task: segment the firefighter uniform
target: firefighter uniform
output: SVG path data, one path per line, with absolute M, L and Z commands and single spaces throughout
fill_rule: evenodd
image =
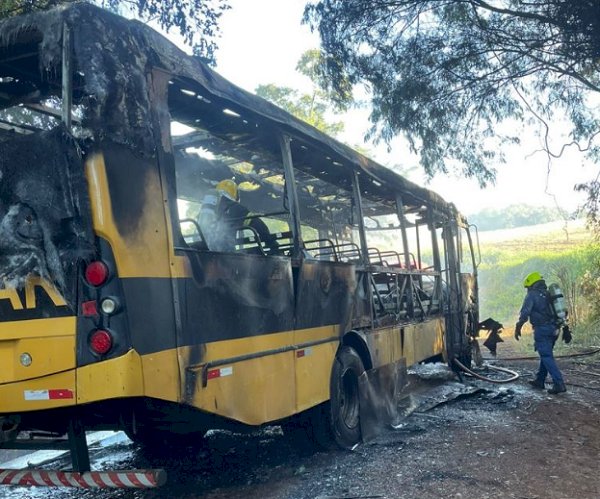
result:
M 521 328 L 528 320 L 532 325 L 534 333 L 534 346 L 540 357 L 540 363 L 536 378 L 529 383 L 536 388 L 545 389 L 545 380 L 549 373 L 554 384 L 547 392 L 554 395 L 566 391 L 564 380 L 560 370 L 553 356 L 553 350 L 558 334 L 557 322 L 548 299 L 547 285 L 539 273 L 535 272 L 526 277 L 524 284 L 527 290 L 527 294 L 524 300 L 515 329 L 515 337 L 518 341 L 521 334 Z

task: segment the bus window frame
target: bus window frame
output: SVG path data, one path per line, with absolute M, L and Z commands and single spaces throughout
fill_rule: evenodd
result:
M 213 97 L 211 93 L 198 82 L 193 80 L 189 81 L 179 75 L 165 72 L 159 69 L 154 71 L 163 72 L 167 80 L 166 87 L 163 82 L 163 95 L 160 96 L 163 107 L 159 118 L 161 134 L 161 138 L 166 155 L 169 156 L 168 167 L 169 172 L 167 182 L 169 189 L 169 212 L 175 252 L 192 253 L 208 250 L 190 247 L 186 242 L 180 225 L 174 221 L 179 220 L 179 210 L 177 205 L 178 193 L 176 177 L 177 169 L 173 136 L 171 132 L 171 122 L 174 118 L 169 101 L 169 87 L 177 80 L 180 84 L 180 90 L 192 86 L 200 92 Z M 282 200 L 282 208 L 287 210 L 289 217 L 288 223 L 292 232 L 294 216 L 289 206 L 289 196 L 292 189 L 287 188 L 291 179 L 286 172 L 285 161 L 285 151 L 281 137 L 283 133 L 276 129 L 278 137 L 278 152 L 281 156 L 279 165 L 284 179 L 284 192 Z M 221 104 L 228 104 L 222 109 L 236 109 L 235 103 L 229 103 L 225 98 Z M 293 237 L 295 247 L 299 245 L 297 238 Z M 261 119 L 253 115 L 258 124 Z M 260 252 L 264 256 L 271 256 L 267 253 Z M 266 212 L 265 217 L 271 214 Z M 263 136 L 268 135 L 263 132 Z M 163 164 L 167 164 L 163 159 Z M 243 253 L 237 251 L 233 253 Z M 230 143 L 234 145 L 235 141 Z

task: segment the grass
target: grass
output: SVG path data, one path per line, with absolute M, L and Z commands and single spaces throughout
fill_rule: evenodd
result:
M 481 320 L 491 316 L 505 325 L 505 335 L 512 334 L 525 293 L 522 283 L 525 276 L 530 272 L 539 271 L 545 278 L 548 284 L 557 281 L 557 271 L 567 269 L 574 280 L 580 280 L 585 272 L 594 264 L 600 254 L 600 246 L 594 242 L 592 235 L 582 222 L 570 224 L 568 232 L 563 231 L 560 225 L 555 224 L 484 233 L 479 234 L 481 258 L 479 269 L 479 282 L 480 314 Z M 573 333 L 573 342 L 567 346 L 560 340 L 556 351 L 571 351 L 594 345 L 600 345 L 599 323 L 595 321 L 590 324 L 581 324 Z M 533 350 L 531 337 L 531 345 L 520 342 L 520 348 Z
M 596 348 L 600 347 L 599 323 L 595 322 L 592 327 L 583 327 L 574 332 L 572 341 L 568 344 L 564 343 L 561 336 L 556 342 L 554 352 L 555 355 L 570 355 L 579 353 Z M 513 339 L 514 333 L 514 326 L 509 326 L 503 330 L 501 335 L 505 343 L 498 344 L 499 357 L 524 356 L 536 356 L 537 354 L 534 349 L 534 339 L 532 331 L 525 325 L 523 334 L 518 342 Z

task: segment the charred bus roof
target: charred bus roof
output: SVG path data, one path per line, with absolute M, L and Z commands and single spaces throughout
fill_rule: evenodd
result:
M 156 146 L 152 132 L 151 105 L 149 98 L 147 72 L 152 67 L 162 69 L 178 78 L 172 84 L 189 81 L 199 84 L 210 98 L 222 105 L 223 109 L 248 116 L 268 129 L 278 128 L 293 138 L 311 145 L 311 150 L 303 150 L 304 158 L 294 158 L 295 162 L 327 164 L 327 180 L 343 184 L 353 169 L 361 176 L 361 187 L 366 195 L 373 199 L 391 202 L 400 193 L 404 204 L 417 211 L 424 205 L 448 216 L 458 216 L 456 208 L 435 193 L 413 183 L 337 141 L 265 100 L 238 87 L 220 76 L 197 58 L 186 54 L 157 32 L 138 21 L 130 21 L 87 3 L 75 3 L 52 10 L 6 19 L 0 23 L 0 110 L 10 106 L 15 93 L 45 92 L 48 86 L 60 87 L 63 27 L 69 28 L 73 40 L 74 68 L 73 102 L 91 104 L 84 119 L 84 127 L 102 131 L 102 138 L 133 146 L 139 154 L 153 156 Z M 29 82 L 22 84 L 13 77 L 16 61 L 20 62 L 17 70 L 30 79 L 37 71 L 38 89 Z M 221 131 L 223 136 L 237 133 L 225 121 Z

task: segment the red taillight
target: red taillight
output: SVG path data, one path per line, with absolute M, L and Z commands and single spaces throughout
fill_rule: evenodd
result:
M 85 272 L 85 278 L 87 282 L 91 285 L 96 287 L 102 285 L 107 281 L 109 273 L 107 265 L 101 261 L 93 261 L 86 267 Z
M 102 330 L 96 330 L 91 334 L 89 341 L 90 347 L 95 354 L 101 355 L 105 354 L 110 351 L 113 345 L 113 340 L 112 336 L 108 331 Z

